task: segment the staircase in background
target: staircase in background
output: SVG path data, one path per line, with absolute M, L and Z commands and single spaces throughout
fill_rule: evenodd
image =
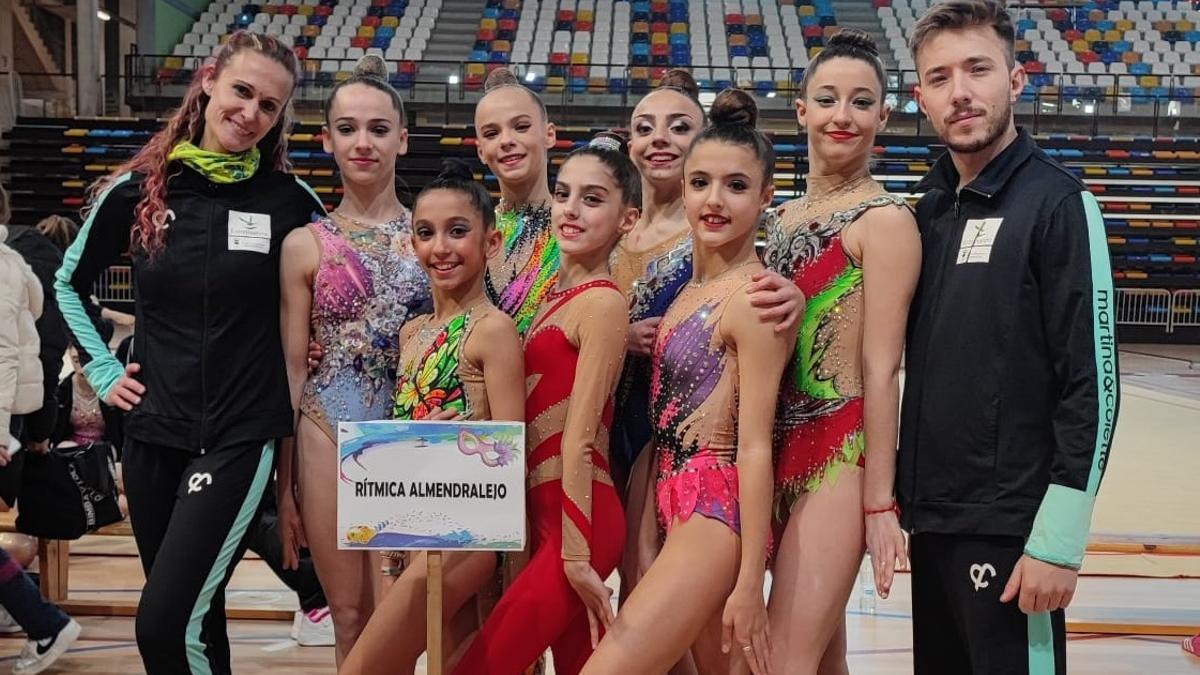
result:
M 482 14 L 483 3 L 469 0 L 445 0 L 439 13 L 436 24 L 422 57 L 425 60 L 454 62 L 423 64 L 417 78 L 423 82 L 445 82 L 450 75 L 460 73 L 457 63 L 466 61 L 470 54 Z

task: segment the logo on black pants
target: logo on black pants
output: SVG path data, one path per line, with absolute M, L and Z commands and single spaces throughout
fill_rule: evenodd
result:
M 192 474 L 188 481 L 188 494 L 201 491 L 203 487 L 211 485 L 213 481 L 211 474 L 206 472 L 204 473 L 197 472 Z
M 982 564 L 973 564 L 970 569 L 969 575 L 974 586 L 976 592 L 983 588 L 987 588 L 991 582 L 987 579 L 996 576 L 996 570 L 989 562 Z

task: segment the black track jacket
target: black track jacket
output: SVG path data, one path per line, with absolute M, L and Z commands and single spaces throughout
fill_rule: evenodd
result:
M 141 250 L 132 254 L 136 325 L 131 362 L 141 364 L 140 380 L 147 388 L 142 400 L 127 417 L 126 435 L 142 442 L 199 452 L 244 442 L 292 435 L 293 418 L 280 335 L 279 310 L 279 258 L 281 242 L 288 232 L 311 221 L 314 212 L 324 213 L 321 202 L 307 185 L 292 176 L 263 167 L 251 178 L 234 184 L 216 184 L 178 163 L 170 164 L 167 203 L 170 213 L 165 249 L 153 261 Z M 86 376 L 101 397 L 106 397 L 123 372 L 123 367 L 105 345 L 84 311 L 97 276 L 129 250 L 134 209 L 141 198 L 142 175 L 126 173 L 97 198 L 55 278 L 60 307 L 79 349 Z
M 1026 537 L 1026 555 L 1058 565 L 1078 568 L 1082 562 L 1095 499 L 1117 420 L 1119 385 L 1112 277 L 1102 216 L 1096 200 L 1074 176 L 1042 152 L 1024 131 L 973 180 L 959 192 L 959 176 L 947 152 L 916 189 L 927 191 L 916 207 L 923 246 L 922 275 L 910 309 L 896 489 L 905 527 L 915 533 L 1010 535 Z

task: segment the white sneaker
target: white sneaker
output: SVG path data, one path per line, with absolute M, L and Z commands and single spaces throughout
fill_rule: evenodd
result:
M 332 617 L 328 606 L 308 612 L 298 612 L 298 624 L 294 638 L 300 646 L 335 646 L 335 641 Z
M 73 645 L 81 633 L 81 626 L 74 619 L 70 619 L 68 623 L 57 635 L 37 641 L 28 640 L 13 669 L 13 675 L 33 675 L 41 672 L 49 667 Z
M 23 628 L 19 625 L 7 610 L 0 606 L 0 634 L 10 634 L 22 632 Z
M 299 629 L 304 613 L 302 610 L 297 610 L 294 614 L 293 623 L 290 632 L 290 638 L 294 641 L 298 640 Z

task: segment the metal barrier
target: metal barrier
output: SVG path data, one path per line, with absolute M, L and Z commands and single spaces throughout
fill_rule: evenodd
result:
M 1013 108 L 1021 123 L 1033 133 L 1116 134 L 1119 127 L 1108 128 L 1117 117 L 1139 117 L 1152 136 L 1194 136 L 1200 119 L 1200 105 L 1193 87 L 1184 87 L 1191 75 L 1161 75 L 1159 88 L 1138 87 L 1137 75 L 1117 75 L 1114 87 L 1079 87 L 1072 84 L 1075 73 L 1036 73 L 1038 79 L 1049 77 L 1052 86 L 1026 88 Z M 626 124 L 635 104 L 649 89 L 656 66 L 590 62 L 588 69 L 604 68 L 607 78 L 568 78 L 570 65 L 545 61 L 505 64 L 522 81 L 539 93 L 545 104 L 554 111 L 593 116 L 616 112 L 615 120 L 596 119 L 599 126 Z M 469 75 L 469 70 L 489 69 L 500 64 L 423 58 L 415 61 L 388 59 L 386 63 L 407 103 L 431 113 L 441 110 L 449 117 L 451 104 L 473 104 L 482 94 L 483 76 Z M 131 53 L 125 56 L 125 103 L 135 110 L 164 113 L 178 105 L 192 76 L 210 57 Z M 790 120 L 799 84 L 795 79 L 796 69 L 771 66 L 788 72 L 784 81 L 757 81 L 755 67 L 693 66 L 702 91 L 714 94 L 728 85 L 759 93 L 760 119 L 779 116 Z M 893 128 L 904 118 L 929 133 L 914 94 L 916 71 L 888 69 L 886 98 L 893 111 Z M 326 99 L 337 80 L 335 74 L 315 70 L 324 59 L 305 59 L 305 75 L 293 98 L 299 109 L 310 110 Z M 415 73 L 399 75 L 403 64 L 415 65 Z
M 1175 291 L 1172 295 L 1171 310 L 1171 326 L 1167 331 L 1171 332 L 1175 327 L 1191 327 L 1200 326 L 1200 290 L 1194 289 L 1183 289 Z
M 1165 289 L 1146 289 L 1116 288 L 1116 322 L 1120 325 L 1161 326 L 1169 333 L 1172 329 L 1171 317 L 1172 293 Z
M 105 270 L 94 286 L 94 293 L 100 302 L 134 303 L 134 296 L 131 267 L 127 266 L 112 266 Z

